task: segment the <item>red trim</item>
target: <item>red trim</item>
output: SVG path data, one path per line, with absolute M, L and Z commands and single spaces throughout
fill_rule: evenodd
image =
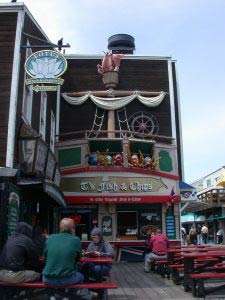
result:
M 127 196 L 121 195 L 117 195 L 101 196 L 103 195 L 95 196 L 82 196 L 78 195 L 80 196 L 65 196 L 65 197 L 67 204 L 100 204 L 104 203 L 113 204 L 117 204 L 124 203 L 128 204 L 147 203 L 166 203 L 168 200 L 168 196 L 139 196 L 125 195 Z M 176 197 L 178 198 L 174 200 L 174 203 L 179 203 L 180 201 L 180 197 Z
M 115 241 L 110 241 L 109 240 L 110 244 L 117 246 L 143 246 L 145 245 L 145 241 L 143 240 L 117 240 Z M 180 245 L 180 240 L 169 240 L 169 245 L 171 246 Z M 82 245 L 83 246 L 87 246 L 92 241 L 81 241 Z
M 101 167 L 103 166 L 96 167 L 92 167 L 94 166 L 90 167 L 75 168 L 69 169 L 61 169 L 61 174 L 64 175 L 80 173 L 85 172 L 119 172 L 117 173 L 125 172 L 136 173 L 140 174 L 155 175 L 160 177 L 164 177 L 176 180 L 179 180 L 179 176 L 165 173 L 150 170 L 134 168 L 122 167 Z

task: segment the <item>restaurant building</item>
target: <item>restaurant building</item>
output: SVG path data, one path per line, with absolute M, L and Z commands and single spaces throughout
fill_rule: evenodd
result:
M 99 55 L 66 55 L 68 66 L 67 72 L 63 75 L 65 82 L 61 89 L 59 134 L 57 143 L 58 159 L 62 175 L 61 188 L 63 190 L 68 207 L 61 210 L 62 216 L 71 216 L 77 224 L 77 233 L 83 241 L 90 239 L 90 233 L 93 227 L 97 226 L 102 229 L 103 235 L 126 252 L 126 256 L 137 253 L 135 246 L 142 245 L 147 229 L 155 230 L 160 227 L 170 240 L 177 241 L 180 237 L 180 196 L 179 181 L 182 180 L 183 168 L 181 126 L 176 61 L 170 57 L 148 56 L 142 56 L 134 55 L 135 46 L 133 37 L 126 34 L 117 34 L 108 39 L 108 51 L 104 57 Z

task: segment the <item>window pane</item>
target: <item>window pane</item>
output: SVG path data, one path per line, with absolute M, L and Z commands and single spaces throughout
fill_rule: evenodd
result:
M 137 212 L 132 212 L 128 211 L 130 212 L 117 212 L 117 229 L 118 237 L 121 239 L 136 239 L 137 237 Z

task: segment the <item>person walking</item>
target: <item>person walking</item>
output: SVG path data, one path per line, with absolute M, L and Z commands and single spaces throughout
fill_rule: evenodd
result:
M 35 246 L 32 240 L 32 226 L 24 222 L 19 222 L 16 226 L 16 230 L 14 235 L 9 238 L 3 248 L 0 255 L 0 281 L 12 283 L 19 283 L 37 281 L 40 277 L 40 273 L 33 271 L 33 266 L 37 267 L 38 261 L 38 254 L 36 251 Z
M 219 230 L 217 232 L 217 242 L 218 244 L 222 244 L 223 242 L 224 235 L 224 231 L 223 228 L 219 228 Z
M 196 229 L 197 228 L 193 227 L 190 229 L 189 236 L 189 237 L 191 245 L 197 245 L 197 239 L 198 241 L 197 237 L 197 234 Z
M 208 238 L 208 226 L 207 228 L 206 224 L 204 224 L 201 229 L 202 240 L 204 244 L 207 244 Z
M 186 245 L 186 241 L 187 235 L 186 230 L 182 225 L 181 229 L 182 241 L 182 245 Z
M 167 251 L 169 247 L 169 241 L 167 237 L 163 234 L 162 235 L 161 229 L 157 229 L 156 234 L 152 236 L 149 243 L 149 247 L 152 251 L 148 254 L 145 265 L 144 269 L 146 273 L 149 273 L 151 267 L 151 263 L 155 260 L 162 260 L 167 258 Z

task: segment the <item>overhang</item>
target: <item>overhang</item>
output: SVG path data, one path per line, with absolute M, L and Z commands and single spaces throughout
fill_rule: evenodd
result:
M 0 167 L 0 177 L 15 177 L 17 173 L 18 169 L 16 169 L 5 167 Z
M 181 197 L 181 202 L 197 201 L 198 200 L 197 195 L 197 190 L 192 186 L 181 180 L 179 182 L 179 186 Z
M 191 201 L 187 203 L 185 203 L 185 207 L 182 209 L 181 207 L 182 215 L 183 213 L 194 212 L 202 210 L 209 208 L 209 205 L 198 200 L 199 201 Z
M 42 182 L 43 181 L 39 181 L 30 179 L 22 179 L 16 183 L 18 184 L 16 185 L 27 188 L 28 187 L 40 188 L 40 189 L 55 201 L 61 206 L 64 207 L 66 207 L 66 202 L 65 204 L 64 196 L 62 192 L 59 187 L 54 184 L 53 182 L 46 180 Z

